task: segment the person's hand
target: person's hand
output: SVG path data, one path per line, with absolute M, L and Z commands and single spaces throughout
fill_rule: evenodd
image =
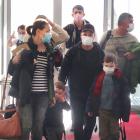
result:
M 18 55 L 15 55 L 12 60 L 13 65 L 14 64 L 18 64 L 21 59 L 21 57 L 18 53 Z
M 13 38 L 11 39 L 15 38 L 15 33 L 14 31 L 10 37 Z
M 56 104 L 56 100 L 54 96 L 49 103 L 50 107 L 52 107 Z
M 16 39 L 15 34 L 15 32 L 13 32 L 10 36 L 8 40 L 7 45 L 8 47 L 12 47 L 13 45 L 13 40 L 15 40 Z
M 62 94 L 58 94 L 56 93 L 55 97 L 57 98 L 55 99 L 61 102 L 65 102 L 65 100 L 66 100 L 64 95 Z
M 51 27 L 54 27 L 55 26 L 55 22 L 54 24 L 50 19 L 46 18 L 47 21 Z
M 123 55 L 129 60 L 133 60 L 135 58 L 135 54 L 131 52 L 127 52 Z

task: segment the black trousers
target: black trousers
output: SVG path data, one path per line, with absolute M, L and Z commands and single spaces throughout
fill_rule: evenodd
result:
M 90 140 L 90 138 L 91 138 L 94 127 L 95 126 L 96 118 L 95 116 L 91 117 L 87 116 L 85 111 L 86 105 L 86 100 L 87 102 L 86 98 L 84 99 L 77 98 L 72 97 L 70 98 L 71 102 L 71 107 L 73 114 L 73 118 L 72 118 L 73 120 L 72 121 L 74 129 L 74 136 L 75 140 Z

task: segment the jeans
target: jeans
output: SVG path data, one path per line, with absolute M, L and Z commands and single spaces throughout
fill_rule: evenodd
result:
M 19 106 L 20 119 L 21 123 L 22 133 L 21 137 L 18 138 L 18 140 L 29 140 L 29 132 L 30 134 L 32 123 L 31 125 L 32 122 L 31 113 L 32 115 L 31 106 L 30 104 L 27 104 L 23 106 Z
M 49 101 L 48 96 L 46 93 L 32 93 L 31 101 L 32 115 L 32 131 L 31 129 L 32 140 L 41 140 L 41 139 L 43 135 L 43 124 L 45 119 L 45 115 L 47 110 Z

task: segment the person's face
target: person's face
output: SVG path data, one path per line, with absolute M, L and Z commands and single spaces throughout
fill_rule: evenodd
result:
M 46 23 L 45 28 L 41 29 L 38 29 L 37 33 L 41 36 L 39 37 L 43 37 L 45 34 L 46 33 L 50 32 L 50 28 L 48 24 L 47 25 Z
M 18 32 L 18 40 L 23 41 L 24 43 L 25 39 L 26 31 L 25 29 L 20 29 L 19 27 Z
M 56 87 L 55 90 L 55 97 L 57 101 L 58 99 L 58 101 L 62 99 L 63 98 L 65 98 L 65 91 L 62 89 Z
M 20 29 L 19 27 L 18 31 L 18 35 L 25 35 L 26 34 L 26 30 L 24 29 Z
M 46 23 L 45 28 L 41 29 L 37 29 L 36 33 L 36 37 L 37 35 L 39 39 L 42 40 L 44 38 L 45 34 L 50 32 L 50 28 L 48 24 L 47 25 Z
M 103 66 L 110 68 L 115 68 L 115 66 L 116 66 L 114 62 L 107 62 L 109 63 L 105 62 L 104 61 Z
M 82 49 L 83 48 L 84 50 L 88 50 L 92 49 L 93 45 L 94 37 L 94 33 L 90 31 L 85 31 L 81 33 Z
M 113 74 L 116 67 L 115 63 L 113 62 L 104 62 L 103 65 L 103 69 L 106 74 Z
M 78 22 L 82 21 L 84 16 L 85 16 L 84 11 L 76 9 L 74 9 L 72 15 L 74 19 L 74 22 Z
M 124 30 L 128 31 L 129 32 L 129 31 L 132 31 L 134 27 L 133 18 L 132 17 L 127 18 L 122 22 L 122 26 Z M 133 27 L 132 27 L 133 26 Z M 132 29 L 131 29 L 132 28 Z

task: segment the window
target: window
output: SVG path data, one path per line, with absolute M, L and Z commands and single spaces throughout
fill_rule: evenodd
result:
M 53 16 L 53 0 L 11 0 L 11 32 L 15 31 L 15 32 L 17 31 L 17 27 L 22 24 L 23 24 L 27 25 L 25 26 L 32 25 L 32 22 L 33 24 L 35 18 L 37 17 L 35 16 L 42 14 L 46 16 L 50 19 L 52 20 Z

